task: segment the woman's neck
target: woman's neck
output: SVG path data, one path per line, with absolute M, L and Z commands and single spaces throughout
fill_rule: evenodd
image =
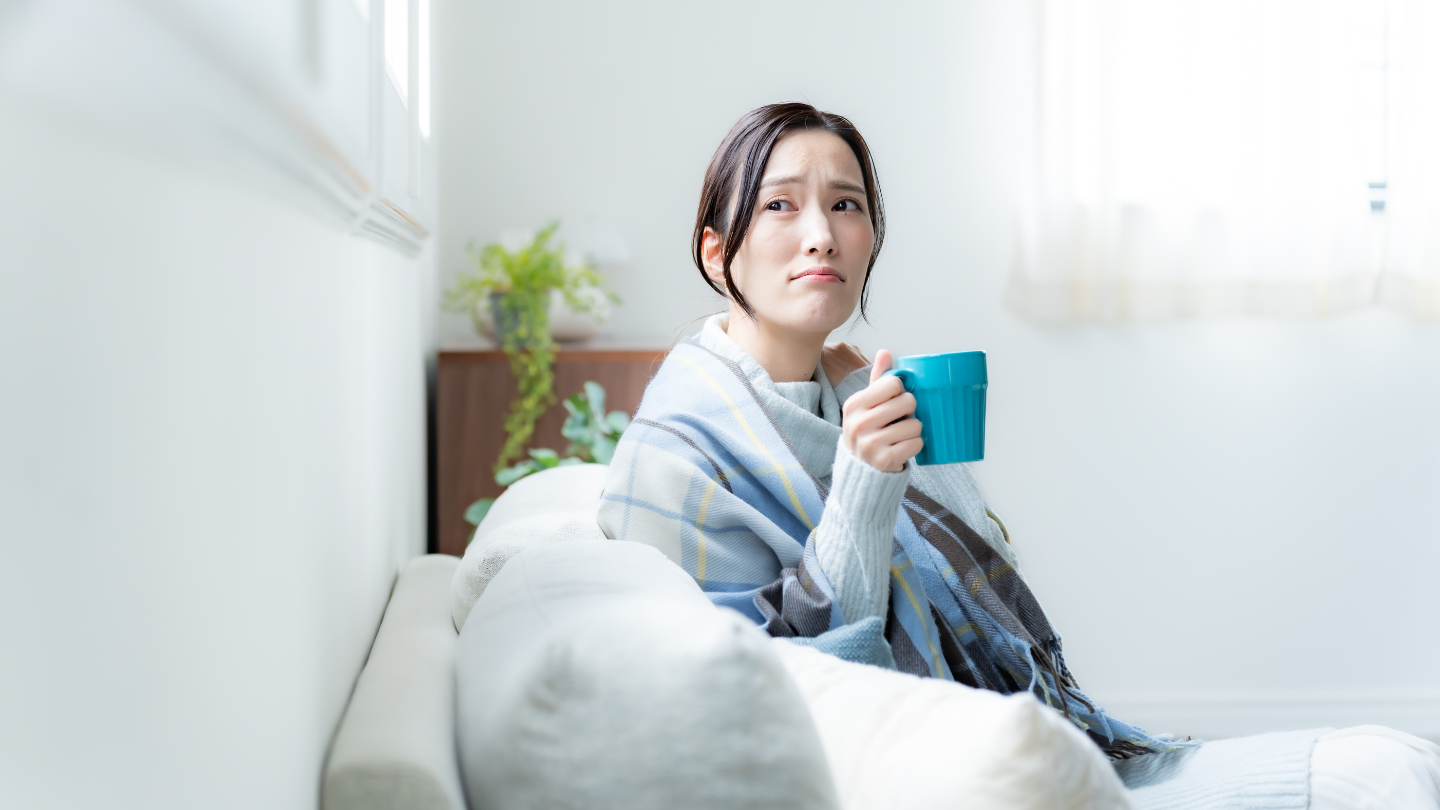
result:
M 796 332 L 747 315 L 733 304 L 730 308 L 727 334 L 766 371 L 775 383 L 811 381 L 819 364 L 827 334 Z

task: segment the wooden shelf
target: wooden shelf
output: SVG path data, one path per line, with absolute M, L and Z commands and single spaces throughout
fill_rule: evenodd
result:
M 464 521 L 464 510 L 478 498 L 498 496 L 503 489 L 494 482 L 493 465 L 504 442 L 503 418 L 518 391 L 503 352 L 497 349 L 442 350 L 438 355 L 436 401 L 436 508 L 437 552 L 462 556 L 473 527 Z M 567 413 L 558 402 L 582 390 L 585 381 L 595 381 L 607 391 L 606 410 L 621 410 L 633 415 L 649 382 L 666 355 L 666 350 L 601 347 L 557 350 L 553 367 L 556 402 L 537 422 L 531 447 L 548 447 L 562 453 L 569 443 L 559 433 Z

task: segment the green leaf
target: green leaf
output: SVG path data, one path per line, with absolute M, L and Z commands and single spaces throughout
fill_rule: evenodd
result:
M 605 423 L 609 427 L 615 438 L 618 438 L 628 427 L 630 423 L 630 417 L 625 413 L 621 411 L 612 411 L 605 417 Z
M 616 441 L 610 438 L 601 436 L 597 438 L 591 447 L 596 463 L 609 464 L 614 454 L 616 446 Z
M 483 498 L 473 503 L 467 508 L 464 516 L 466 521 L 472 525 L 478 527 L 488 513 L 495 502 L 495 499 L 489 498 Z
M 558 458 L 558 454 L 554 450 L 546 448 L 536 448 L 530 450 L 529 453 L 532 457 L 547 467 L 553 467 Z
M 530 460 L 525 460 L 509 468 L 503 469 L 496 473 L 495 477 L 496 483 L 502 486 L 508 486 L 524 477 L 541 469 L 537 462 Z
M 586 463 L 583 459 L 574 456 L 570 456 L 559 461 L 558 466 L 571 466 Z
M 602 386 L 592 381 L 586 381 L 583 387 L 586 398 L 588 402 L 590 412 L 594 414 L 603 414 L 605 402 L 606 394 Z
M 561 430 L 562 436 L 574 442 L 584 443 L 593 431 L 588 413 L 573 413 L 563 424 Z

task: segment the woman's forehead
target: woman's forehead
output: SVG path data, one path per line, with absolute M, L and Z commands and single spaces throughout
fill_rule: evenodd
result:
M 836 134 L 825 130 L 799 130 L 785 134 L 775 143 L 762 178 L 761 187 L 802 182 L 814 175 L 847 180 L 863 188 L 863 177 L 859 163 L 850 146 Z

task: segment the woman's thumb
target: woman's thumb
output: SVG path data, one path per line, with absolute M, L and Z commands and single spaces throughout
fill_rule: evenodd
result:
M 877 352 L 872 368 L 870 379 L 872 383 L 879 379 L 886 372 L 891 368 L 892 362 L 892 354 L 887 350 L 882 349 Z

